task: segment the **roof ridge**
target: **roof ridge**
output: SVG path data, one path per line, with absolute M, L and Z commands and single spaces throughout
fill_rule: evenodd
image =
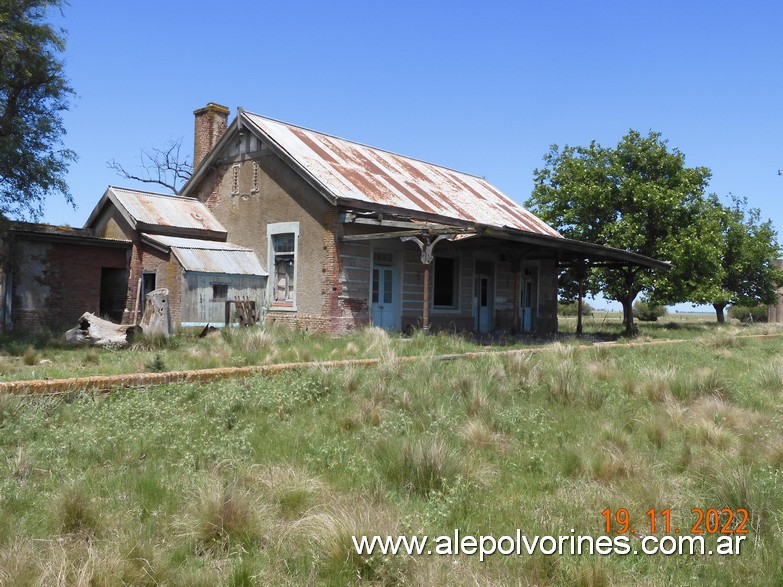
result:
M 178 194 L 168 194 L 150 191 L 113 185 L 109 184 L 108 188 L 114 190 L 120 190 L 129 192 L 133 192 L 145 195 L 162 197 L 167 198 L 172 198 L 201 203 L 198 199 L 188 196 L 182 196 Z
M 423 159 L 402 154 L 398 152 L 349 139 L 300 125 L 290 123 L 274 118 L 243 110 L 244 114 L 258 117 L 272 122 L 299 129 L 348 143 L 389 154 L 401 158 L 450 171 L 450 172 L 457 173 L 483 181 L 488 183 L 486 177 L 460 170 L 444 165 L 425 160 Z

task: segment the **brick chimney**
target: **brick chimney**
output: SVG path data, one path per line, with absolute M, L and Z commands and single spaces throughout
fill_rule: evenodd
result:
M 215 103 L 210 102 L 204 107 L 194 111 L 195 121 L 193 166 L 195 170 L 204 158 L 218 141 L 226 130 L 229 112 L 229 108 Z

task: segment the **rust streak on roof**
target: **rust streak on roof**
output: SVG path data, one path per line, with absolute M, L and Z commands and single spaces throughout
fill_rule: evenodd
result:
M 415 218 L 417 213 L 432 215 L 497 227 L 509 227 L 538 234 L 560 237 L 558 233 L 523 207 L 479 177 L 358 143 L 246 112 L 242 116 L 248 127 L 259 132 L 263 140 L 268 140 L 275 144 L 328 193 L 338 200 L 361 202 L 397 209 Z
M 334 158 L 331 154 L 321 147 L 315 140 L 298 128 L 292 127 L 292 132 L 304 143 L 310 147 L 313 151 L 321 156 L 325 160 L 333 164 L 339 164 L 338 160 Z

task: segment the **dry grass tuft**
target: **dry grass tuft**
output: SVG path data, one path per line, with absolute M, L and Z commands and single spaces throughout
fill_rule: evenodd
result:
M 591 468 L 594 478 L 598 481 L 611 481 L 621 479 L 627 479 L 635 476 L 637 472 L 637 468 L 630 455 L 624 453 L 618 450 L 609 450 L 598 453 L 591 462 Z
M 459 434 L 466 444 L 474 448 L 481 449 L 489 448 L 503 450 L 507 449 L 509 444 L 508 439 L 501 434 L 495 431 L 483 421 L 479 419 L 470 419 L 460 429 Z
M 744 409 L 731 403 L 720 397 L 712 395 L 706 395 L 694 401 L 690 408 L 691 417 L 696 420 L 709 421 L 737 432 L 743 432 L 755 429 L 762 419 L 761 415 L 756 412 Z
M 672 368 L 657 369 L 645 368 L 639 374 L 639 387 L 640 393 L 653 403 L 662 403 L 668 401 L 671 396 L 671 386 L 676 377 L 676 371 Z
M 531 386 L 535 380 L 535 372 L 537 365 L 531 353 L 518 352 L 506 357 L 505 366 L 506 377 L 510 380 L 510 382 L 520 388 L 526 388 Z
M 0 392 L 0 427 L 3 423 L 7 418 L 14 417 L 23 404 L 23 401 L 21 397 L 14 394 L 4 393 Z
M 90 539 L 95 535 L 99 527 L 99 515 L 89 496 L 88 489 L 74 484 L 66 486 L 55 501 L 55 515 L 56 525 L 59 532 L 79 538 Z
M 325 577 L 339 575 L 382 584 L 401 584 L 406 582 L 405 577 L 411 559 L 401 554 L 395 556 L 359 555 L 354 547 L 353 536 L 358 541 L 363 536 L 394 536 L 402 533 L 397 519 L 387 509 L 377 504 L 370 505 L 356 499 L 347 507 L 337 504 L 311 510 L 308 514 L 294 524 L 284 538 L 284 548 L 297 552 L 305 551 L 314 564 L 314 569 L 317 575 Z
M 10 357 L 2 355 L 4 356 L 0 356 L 0 375 L 5 375 L 11 373 L 16 367 L 13 361 Z
M 250 486 L 270 503 L 277 505 L 282 516 L 287 520 L 298 518 L 306 511 L 315 505 L 329 499 L 329 493 L 326 487 L 319 479 L 308 474 L 303 470 L 291 467 L 272 466 L 263 468 L 257 467 L 251 468 L 249 482 Z
M 757 376 L 758 382 L 762 389 L 775 393 L 783 392 L 783 364 L 779 363 L 774 363 L 765 366 L 760 369 Z
M 716 369 L 707 367 L 709 368 L 699 368 L 688 374 L 680 374 L 671 381 L 670 388 L 673 396 L 680 401 L 689 401 L 694 400 L 705 395 L 713 395 L 721 398 L 725 398 L 729 396 L 731 391 L 731 386 L 730 382 L 723 378 Z
M 701 339 L 701 344 L 707 347 L 717 349 L 735 349 L 740 347 L 743 342 L 739 334 L 741 332 L 736 328 L 717 329 L 711 336 Z
M 262 505 L 248 490 L 241 488 L 234 483 L 228 483 L 218 478 L 208 478 L 192 491 L 187 497 L 188 504 L 185 516 L 178 523 L 182 535 L 194 541 L 197 553 L 228 553 L 235 544 L 245 546 L 258 543 L 263 537 L 269 521 L 268 507 Z
M 777 435 L 767 440 L 765 447 L 765 452 L 768 463 L 773 467 L 777 469 L 783 468 L 783 437 Z
M 739 442 L 739 438 L 729 429 L 708 419 L 701 418 L 693 421 L 692 426 L 687 432 L 687 436 L 699 445 L 712 447 L 721 451 L 725 452 L 729 451 L 736 452 L 734 449 L 738 448 Z
M 620 375 L 617 367 L 613 361 L 606 360 L 601 362 L 593 362 L 589 363 L 585 366 L 585 370 L 592 378 L 603 381 L 613 381 Z
M 671 425 L 667 419 L 660 414 L 656 414 L 648 423 L 646 428 L 647 436 L 651 443 L 658 449 L 662 448 L 667 442 Z
M 421 437 L 414 439 L 403 439 L 397 442 L 384 438 L 377 444 L 376 455 L 384 475 L 389 482 L 408 492 L 427 496 L 434 492 L 442 492 L 456 480 L 462 472 L 461 460 L 457 451 L 449 446 L 442 439 L 435 437 Z
M 574 587 L 608 587 L 612 582 L 604 564 L 600 561 L 591 561 L 586 564 L 581 565 L 576 572 L 573 582 Z
M 22 356 L 22 361 L 25 365 L 29 366 L 33 366 L 39 363 L 40 358 L 38 353 L 32 346 L 28 346 L 23 355 Z

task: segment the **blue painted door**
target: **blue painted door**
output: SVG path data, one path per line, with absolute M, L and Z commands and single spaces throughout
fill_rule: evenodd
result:
M 374 266 L 372 271 L 371 312 L 371 318 L 373 325 L 386 329 L 393 330 L 399 329 L 398 302 L 398 294 L 396 284 L 396 273 L 390 255 L 376 253 Z

